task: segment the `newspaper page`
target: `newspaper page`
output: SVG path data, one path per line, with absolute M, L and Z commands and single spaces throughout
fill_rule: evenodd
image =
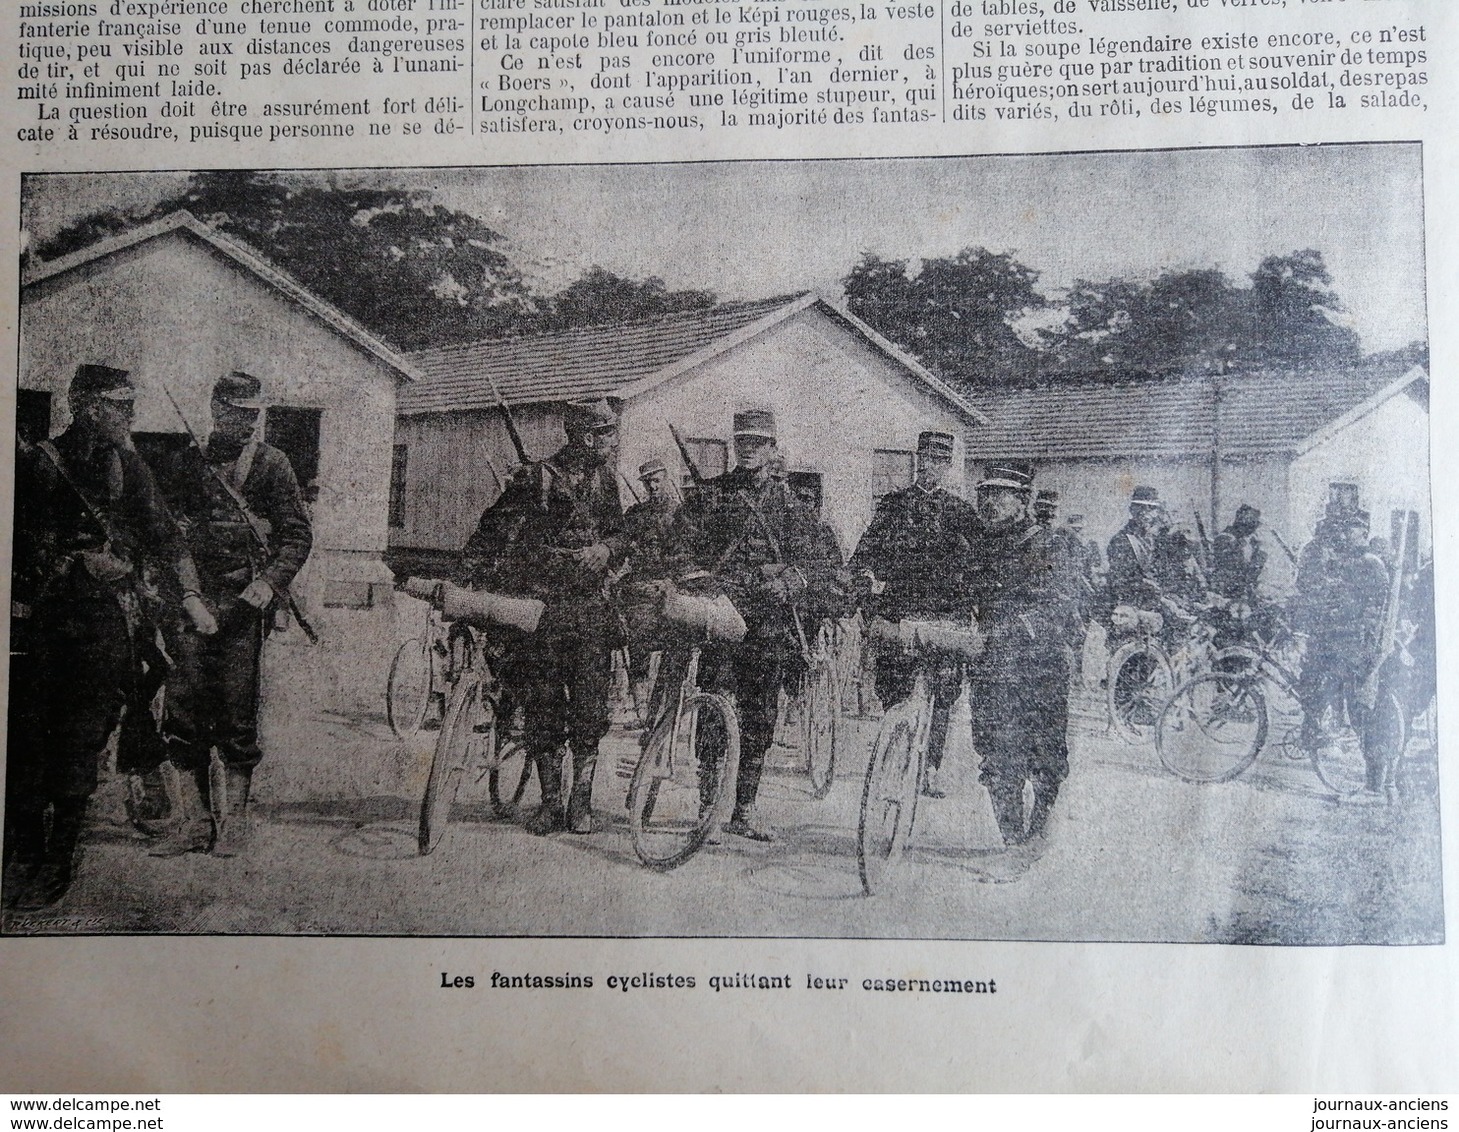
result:
M 1437 0 L 35 0 L 4 9 L 3 321 L 9 635 L 0 1029 L 5 1091 L 953 1090 L 957 1091 L 1459 1091 L 1455 898 L 1452 655 L 1453 471 L 1455 332 L 1455 7 Z

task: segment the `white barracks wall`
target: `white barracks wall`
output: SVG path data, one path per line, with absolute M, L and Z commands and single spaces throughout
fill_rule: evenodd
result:
M 776 412 L 780 445 L 793 471 L 815 471 L 823 476 L 824 514 L 849 552 L 869 521 L 872 510 L 872 454 L 875 449 L 913 450 L 920 430 L 941 429 L 958 438 L 949 488 L 961 493 L 964 439 L 973 422 L 859 335 L 812 307 L 795 317 L 675 378 L 632 397 L 625 406 L 620 467 L 630 476 L 649 456 L 659 456 L 676 469 L 680 464 L 665 422 L 673 422 L 685 436 L 731 439 L 733 413 L 748 405 L 766 405 Z

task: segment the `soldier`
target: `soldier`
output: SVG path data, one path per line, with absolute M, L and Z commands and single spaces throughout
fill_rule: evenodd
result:
M 1033 516 L 1038 525 L 1051 533 L 1054 529 L 1054 523 L 1056 518 L 1059 499 L 1059 494 L 1056 490 L 1042 489 L 1035 494 L 1033 509 Z
M 918 437 L 916 474 L 913 485 L 883 497 L 849 564 L 852 571 L 883 583 L 884 589 L 866 603 L 867 613 L 889 619 L 967 617 L 971 607 L 962 577 L 977 527 L 974 507 L 941 486 L 951 466 L 955 438 L 944 432 L 924 431 Z M 933 702 L 923 794 L 942 798 L 936 779 L 943 755 L 950 711 L 963 686 L 963 663 L 958 653 L 938 651 L 931 657 Z M 875 658 L 875 689 L 878 697 L 886 708 L 904 700 L 911 691 L 919 659 L 888 646 L 879 648 Z
M 600 740 L 608 732 L 613 649 L 621 643 L 616 619 L 606 596 L 605 581 L 610 567 L 621 565 L 629 548 L 617 484 L 618 403 L 602 399 L 565 405 L 562 419 L 567 442 L 549 459 L 527 464 L 483 515 L 464 552 L 468 584 L 542 600 L 547 606 L 536 632 L 511 645 L 508 672 L 524 714 L 526 748 L 538 769 L 542 802 L 525 823 L 532 832 L 544 835 L 567 828 L 580 835 L 593 832 L 592 791 Z M 565 816 L 562 801 L 562 744 L 572 751 L 573 784 Z
M 772 474 L 777 451 L 776 421 L 769 409 L 751 409 L 734 414 L 735 468 L 721 476 L 704 482 L 677 515 L 670 541 L 682 567 L 710 573 L 744 616 L 748 631 L 742 643 L 706 645 L 701 657 L 701 683 L 707 688 L 735 693 L 740 717 L 741 755 L 734 810 L 726 831 L 759 842 L 773 841 L 773 834 L 756 820 L 755 806 L 765 755 L 773 740 L 780 688 L 804 661 L 806 623 L 817 601 L 832 588 L 838 563 L 829 560 L 813 520 L 791 496 L 785 482 Z
M 973 550 L 969 581 L 979 627 L 986 640 L 984 651 L 970 664 L 970 701 L 973 741 L 981 759 L 980 780 L 987 789 L 1005 846 L 1022 851 L 1007 860 L 1014 873 L 1025 867 L 1042 841 L 1058 791 L 1068 772 L 1067 738 L 1069 663 L 1065 646 L 1075 614 L 1071 567 L 1050 534 L 1033 519 L 1029 507 L 1034 475 L 1031 463 L 1009 460 L 989 463 L 977 493 L 980 528 Z M 1033 807 L 1025 814 L 1025 784 L 1032 785 Z
M 151 851 L 159 857 L 198 851 L 233 857 L 245 850 L 249 837 L 249 805 L 252 775 L 262 756 L 258 730 L 261 655 L 264 639 L 274 626 L 276 611 L 290 607 L 290 585 L 309 555 L 313 533 L 289 457 L 256 436 L 264 404 L 260 379 L 238 370 L 216 380 L 210 402 L 212 429 L 204 447 L 191 446 L 159 466 L 159 482 L 182 527 L 201 574 L 203 596 L 218 618 L 219 632 L 211 638 L 185 637 L 175 646 L 177 667 L 169 681 L 163 725 L 168 757 L 161 777 L 169 793 L 173 822 L 169 835 Z
M 1368 552 L 1369 518 L 1366 510 L 1331 509 L 1326 521 L 1325 538 L 1316 538 L 1300 553 L 1293 628 L 1308 639 L 1297 696 L 1303 707 L 1302 745 L 1311 750 L 1326 740 L 1322 726 L 1329 713 L 1339 727 L 1345 718 L 1362 737 L 1369 768 L 1369 788 L 1378 789 L 1383 752 L 1372 751 L 1364 733 L 1366 713 L 1358 691 L 1378 660 L 1389 585 L 1389 572 L 1381 560 Z
M 1232 523 L 1216 537 L 1213 548 L 1212 589 L 1231 600 L 1257 605 L 1257 588 L 1268 557 L 1255 533 L 1260 527 L 1261 513 L 1257 508 L 1244 503 L 1238 507 Z
M 1158 610 L 1165 593 L 1158 574 L 1157 539 L 1161 532 L 1164 512 L 1156 490 L 1145 485 L 1134 488 L 1129 505 L 1129 522 L 1111 538 L 1107 548 L 1108 584 L 1113 604 L 1130 606 L 1142 610 Z
M 71 882 L 87 804 L 98 783 L 99 760 L 128 695 L 141 678 L 137 646 L 154 640 L 161 607 L 155 591 L 137 583 L 148 561 L 161 568 L 195 634 L 212 634 L 218 627 L 202 599 L 197 570 L 147 466 L 132 447 L 130 434 L 135 390 L 127 371 L 100 365 L 80 365 L 68 390 L 73 423 L 54 440 L 22 447 L 17 458 L 12 587 L 12 654 L 5 824 L 5 897 L 19 907 L 43 907 L 62 899 Z
M 654 457 L 639 467 L 639 478 L 647 498 L 630 507 L 624 516 L 624 531 L 627 542 L 631 580 L 627 588 L 626 613 L 629 629 L 629 678 L 632 684 L 635 703 L 642 708 L 650 703 L 649 675 L 652 653 L 659 648 L 658 642 L 641 627 L 653 621 L 649 582 L 666 577 L 667 569 L 664 559 L 664 543 L 679 507 L 669 488 L 669 472 L 663 460 Z

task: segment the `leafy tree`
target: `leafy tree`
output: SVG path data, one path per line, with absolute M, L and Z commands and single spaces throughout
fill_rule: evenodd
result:
M 705 308 L 716 304 L 715 293 L 704 290 L 669 291 L 661 278 L 655 276 L 642 281 L 634 281 L 595 265 L 578 279 L 546 300 L 535 325 L 545 330 L 643 319 L 653 316 Z
M 1029 379 L 1035 372 L 1039 353 L 1013 327 L 1016 320 L 1047 305 L 1045 297 L 1034 288 L 1039 274 L 1006 253 L 994 253 L 982 248 L 965 248 L 954 256 L 923 260 L 917 273 L 909 276 L 907 261 L 883 259 L 866 251 L 842 282 L 849 310 L 958 386 L 970 387 L 1009 383 Z
M 1067 313 L 1063 327 L 1050 334 L 1045 366 L 1049 371 L 1078 372 L 1125 370 L 1205 372 L 1217 368 L 1310 367 L 1320 365 L 1350 365 L 1359 359 L 1358 335 L 1337 321 L 1344 312 L 1320 253 L 1310 249 L 1263 259 L 1245 287 L 1234 286 L 1220 270 L 1205 268 L 1163 272 L 1151 280 L 1076 281 L 1063 300 Z

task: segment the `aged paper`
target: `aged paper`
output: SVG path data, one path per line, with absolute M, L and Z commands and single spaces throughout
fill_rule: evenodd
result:
M 501 1090 L 1454 1091 L 1456 1037 L 1450 709 L 1444 688 L 1453 467 L 1444 447 L 1453 277 L 1452 14 L 1435 1 L 981 0 L 903 5 L 491 0 L 101 2 L 22 5 L 10 22 L 5 345 L 13 347 L 11 658 L 1 979 L 8 1091 Z

